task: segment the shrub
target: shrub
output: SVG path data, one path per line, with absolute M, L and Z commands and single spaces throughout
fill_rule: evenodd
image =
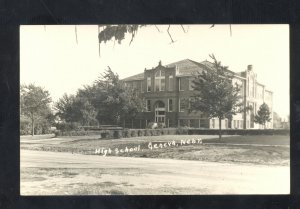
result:
M 222 133 L 222 135 L 288 135 L 290 134 L 290 130 L 282 129 L 275 130 L 273 129 L 225 129 L 221 131 Z M 219 131 L 218 129 L 188 129 L 188 134 L 205 135 L 218 135 Z
M 156 129 L 155 132 L 155 136 L 160 136 L 161 135 L 161 131 L 163 130 L 159 129 Z
M 123 137 L 123 133 L 122 132 L 124 131 L 120 130 L 115 130 L 114 133 L 114 138 L 117 139 L 122 138 Z
M 168 135 L 169 133 L 168 129 L 162 129 L 161 131 L 161 135 Z
M 151 136 L 152 135 L 151 132 L 153 130 L 147 129 L 145 131 L 145 136 Z
M 107 133 L 107 138 L 112 139 L 114 138 L 114 130 L 108 130 Z
M 138 135 L 138 131 L 134 129 L 131 129 L 131 137 L 137 137 Z
M 184 127 L 178 127 L 176 133 L 176 134 L 181 135 L 189 134 L 188 133 L 188 128 Z
M 129 129 L 124 129 L 123 133 L 123 137 L 127 138 L 131 137 L 131 130 Z
M 177 131 L 177 129 L 175 128 L 169 128 L 167 129 L 168 131 L 168 135 L 176 135 Z
M 58 123 L 57 125 L 56 123 L 56 128 L 59 130 L 64 131 L 62 132 L 69 131 L 80 130 L 79 125 L 78 123 Z
M 144 136 L 145 135 L 145 131 L 141 129 L 139 130 L 138 131 L 138 136 Z
M 148 124 L 146 128 L 149 129 L 154 129 L 158 127 L 158 124 L 153 122 L 152 122 L 148 123 Z
M 165 123 L 158 123 L 158 126 L 156 126 L 160 129 L 161 129 L 166 127 Z

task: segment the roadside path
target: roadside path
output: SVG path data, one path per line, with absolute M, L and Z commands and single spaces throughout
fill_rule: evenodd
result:
M 289 179 L 290 174 L 288 166 L 272 166 L 258 165 L 221 163 L 194 161 L 167 159 L 134 158 L 124 157 L 108 157 L 55 152 L 50 152 L 26 150 L 21 150 L 21 159 L 20 163 L 21 169 L 21 193 L 26 195 L 38 195 L 41 189 L 49 188 L 43 193 L 52 194 L 66 194 L 61 191 L 55 193 L 50 189 L 60 185 L 73 185 L 78 183 L 89 184 L 94 184 L 106 182 L 112 182 L 117 185 L 122 181 L 131 186 L 130 189 L 126 188 L 127 194 L 149 194 L 146 190 L 157 191 L 163 187 L 181 191 L 188 191 L 189 194 L 289 194 Z M 26 179 L 26 175 L 22 174 L 22 169 L 26 170 L 30 168 L 47 169 L 63 169 L 76 170 L 80 169 L 80 174 L 71 178 L 63 179 L 56 177 L 50 177 L 46 180 L 37 182 Z M 90 169 L 99 170 L 113 170 L 118 172 L 102 174 L 100 178 L 92 178 L 86 171 Z M 127 174 L 130 169 L 131 175 Z

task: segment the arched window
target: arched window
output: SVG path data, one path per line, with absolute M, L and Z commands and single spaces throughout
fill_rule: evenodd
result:
M 155 75 L 155 91 L 165 91 L 165 72 L 161 70 L 160 70 L 156 72 Z

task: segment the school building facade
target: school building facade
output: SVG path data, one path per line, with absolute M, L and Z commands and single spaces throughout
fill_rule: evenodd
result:
M 151 122 L 164 123 L 166 127 L 171 127 L 186 126 L 196 128 L 219 129 L 219 120 L 216 118 L 206 118 L 205 113 L 197 112 L 188 112 L 187 102 L 194 92 L 192 84 L 195 74 L 204 70 L 212 70 L 213 64 L 208 61 L 198 62 L 188 59 L 179 61 L 164 66 L 160 61 L 158 66 L 148 69 L 144 69 L 144 72 L 124 79 L 125 85 L 138 90 L 146 105 L 145 111 L 139 113 L 134 120 L 126 121 L 125 126 L 129 128 L 145 128 Z M 233 82 L 237 82 L 241 87 L 241 94 L 244 106 L 251 106 L 253 110 L 235 114 L 230 122 L 228 119 L 222 120 L 221 125 L 223 129 L 263 129 L 261 125 L 254 123 L 254 116 L 257 112 L 261 104 L 266 103 L 273 114 L 273 93 L 266 89 L 265 85 L 258 82 L 256 73 L 252 70 L 252 65 L 248 65 L 246 70 L 239 72 L 232 72 L 234 76 Z M 266 124 L 266 128 L 273 128 L 273 122 L 272 120 Z

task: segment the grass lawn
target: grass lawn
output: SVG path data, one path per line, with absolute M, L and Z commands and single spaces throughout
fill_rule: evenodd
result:
M 267 145 L 290 145 L 290 136 L 272 135 L 259 135 L 257 136 L 241 136 L 225 137 L 220 140 L 218 139 L 204 139 L 203 142 L 206 143 L 217 143 L 222 144 L 226 143 L 231 144 L 248 144 Z
M 289 136 L 233 136 L 221 138 L 221 141 L 211 136 L 189 135 L 165 135 L 163 136 L 139 137 L 120 139 L 108 140 L 71 138 L 63 140 L 59 143 L 41 143 L 37 144 L 31 143 L 21 143 L 21 149 L 29 149 L 49 151 L 68 152 L 86 154 L 94 154 L 112 156 L 141 157 L 152 158 L 163 158 L 206 161 L 213 162 L 225 162 L 248 163 L 275 165 L 289 165 L 290 156 L 289 141 Z M 197 140 L 203 138 L 201 143 Z M 98 153 L 94 152 L 98 149 Z M 186 141 L 189 140 L 189 145 Z M 156 143 L 157 148 L 154 148 Z M 53 138 L 52 141 L 57 139 Z

